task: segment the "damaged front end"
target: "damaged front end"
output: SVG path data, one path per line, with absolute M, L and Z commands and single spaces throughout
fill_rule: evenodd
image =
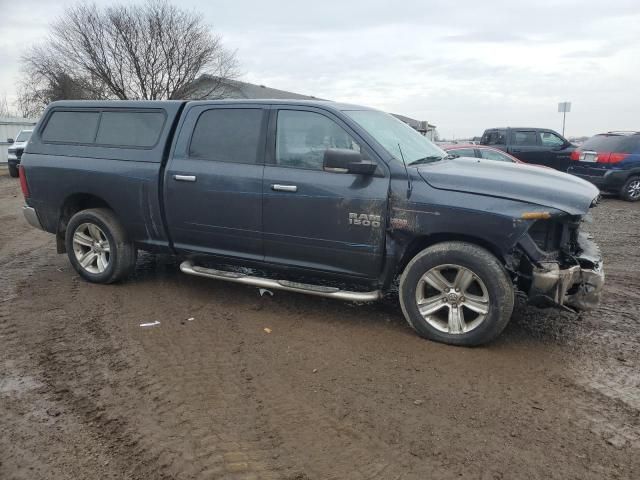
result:
M 598 305 L 604 283 L 603 261 L 598 247 L 585 232 L 579 231 L 584 218 L 564 215 L 535 221 L 528 232 L 519 241 L 518 267 L 516 284 L 519 290 L 525 294 L 530 304 L 541 307 L 557 306 L 574 311 L 590 310 Z

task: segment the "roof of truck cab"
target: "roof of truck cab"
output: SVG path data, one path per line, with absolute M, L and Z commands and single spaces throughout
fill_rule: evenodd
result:
M 178 105 L 186 102 L 179 100 L 59 100 L 49 104 L 49 106 L 76 107 L 113 108 L 113 107 L 138 108 L 148 108 L 152 106 L 174 105 Z
M 148 108 L 161 107 L 170 105 L 174 106 L 183 103 L 190 105 L 242 104 L 263 104 L 267 105 L 272 104 L 282 105 L 313 106 L 333 110 L 376 110 L 369 107 L 323 100 L 270 99 L 221 99 L 219 100 L 194 100 L 190 101 L 182 100 L 63 100 L 54 102 L 49 105 L 51 107 L 70 107 L 77 108 L 81 107 L 100 108 Z
M 221 99 L 219 100 L 198 100 L 189 102 L 190 105 L 231 104 L 253 104 L 305 106 L 311 106 L 336 110 L 375 110 L 373 108 L 359 105 L 323 100 L 309 100 L 287 99 Z

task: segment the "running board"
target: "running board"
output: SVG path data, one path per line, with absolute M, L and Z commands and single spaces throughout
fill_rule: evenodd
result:
M 207 268 L 195 265 L 189 260 L 181 262 L 180 270 L 187 274 L 244 284 L 266 289 L 283 290 L 349 301 L 371 302 L 381 298 L 381 292 L 378 290 L 366 292 L 359 292 L 347 291 L 332 287 L 294 282 L 285 280 L 276 280 L 246 275 L 241 273 Z

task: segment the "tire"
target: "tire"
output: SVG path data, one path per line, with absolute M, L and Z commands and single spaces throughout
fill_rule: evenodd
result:
M 401 276 L 399 294 L 402 310 L 407 321 L 421 337 L 451 345 L 475 346 L 487 343 L 499 336 L 511 318 L 514 306 L 514 290 L 512 282 L 504 267 L 495 256 L 483 248 L 469 243 L 454 241 L 440 243 L 427 248 L 419 253 L 409 262 Z M 424 317 L 417 305 L 421 301 Z M 433 285 L 441 287 L 437 290 Z
M 17 165 L 14 165 L 10 164 L 8 165 L 9 175 L 14 178 L 18 178 L 19 176 L 19 170 Z
M 620 195 L 623 200 L 631 202 L 640 201 L 640 177 L 636 176 L 631 176 L 625 183 L 621 190 Z
M 137 251 L 133 243 L 129 241 L 123 228 L 111 210 L 102 208 L 83 210 L 75 214 L 70 220 L 66 230 L 65 241 L 68 257 L 72 265 L 79 275 L 89 282 L 107 284 L 123 280 L 131 273 L 135 266 Z

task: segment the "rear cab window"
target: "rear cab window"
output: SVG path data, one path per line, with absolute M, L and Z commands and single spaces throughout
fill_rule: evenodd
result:
M 100 112 L 96 111 L 54 111 L 49 118 L 41 135 L 42 140 L 47 143 L 89 144 L 94 142 L 96 131 L 100 116 Z
M 156 144 L 163 130 L 166 116 L 163 110 L 157 110 L 140 111 L 123 109 L 121 110 L 54 110 L 45 124 L 41 136 L 43 143 L 55 143 L 90 146 L 101 146 L 131 148 L 151 148 Z
M 485 132 L 481 140 L 481 144 L 486 145 L 506 145 L 506 130 L 493 130 Z

